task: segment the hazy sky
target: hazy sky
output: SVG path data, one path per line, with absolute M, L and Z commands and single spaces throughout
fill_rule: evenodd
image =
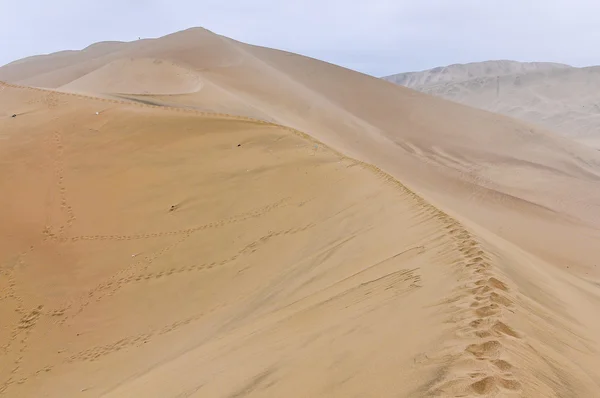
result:
M 579 66 L 600 64 L 600 2 L 596 0 L 357 0 L 299 0 L 293 1 L 261 0 L 0 0 L 0 65 L 30 55 L 69 49 L 80 49 L 97 41 L 114 40 L 130 41 L 139 38 L 157 37 L 194 26 L 200 26 L 240 41 L 282 49 L 321 59 L 377 76 L 450 64 L 495 59 L 512 59 L 524 61 L 557 61 Z

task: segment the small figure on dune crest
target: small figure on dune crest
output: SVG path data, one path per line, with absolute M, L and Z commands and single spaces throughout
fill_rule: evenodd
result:
M 170 210 L 169 208 L 169 212 L 175 211 L 178 207 L 178 205 L 171 205 Z

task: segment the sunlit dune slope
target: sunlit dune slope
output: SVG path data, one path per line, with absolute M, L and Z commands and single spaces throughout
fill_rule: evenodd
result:
M 379 171 L 335 153 L 322 145 L 283 128 L 249 121 L 201 116 L 84 99 L 54 93 L 30 92 L 4 87 L 2 98 L 19 99 L 22 116 L 3 120 L 2 172 L 2 241 L 11 243 L 4 247 L 2 310 L 11 317 L 2 330 L 6 347 L 3 392 L 11 396 L 65 395 L 150 396 L 225 396 L 244 390 L 250 378 L 270 384 L 272 394 L 329 395 L 329 391 L 368 393 L 426 388 L 411 382 L 415 377 L 425 383 L 432 370 L 414 367 L 413 358 L 442 337 L 437 325 L 448 315 L 424 304 L 450 293 L 460 275 L 449 263 L 465 258 L 443 226 L 454 224 L 443 214 Z M 388 373 L 399 366 L 407 370 L 401 377 Z M 391 356 L 387 343 L 399 349 Z

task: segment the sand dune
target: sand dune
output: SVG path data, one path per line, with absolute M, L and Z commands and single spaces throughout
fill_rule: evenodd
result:
M 56 53 L 30 57 L 15 61 L 2 67 L 0 80 L 9 81 L 21 81 L 35 76 L 44 75 L 48 72 L 62 68 L 67 68 L 72 65 L 83 62 L 115 52 L 126 43 L 114 42 L 104 42 L 94 44 L 81 51 L 64 51 Z
M 582 142 L 594 142 L 600 123 L 600 113 L 598 92 L 600 87 L 600 67 L 576 68 L 559 64 L 537 63 L 521 63 L 506 61 L 490 61 L 481 63 L 443 67 L 421 72 L 412 72 L 385 77 L 386 80 L 430 94 L 475 107 L 507 115 L 537 124 Z
M 64 65 L 61 54 L 23 60 L 25 74 L 0 67 L 0 77 L 17 84 L 0 84 L 0 203 L 1 319 L 2 362 L 0 396 L 158 397 L 315 396 L 448 396 L 529 397 L 596 396 L 600 389 L 596 304 L 600 296 L 597 263 L 600 253 L 600 154 L 589 147 L 512 119 L 438 99 L 330 64 L 289 53 L 246 45 L 197 28 L 154 40 L 118 44 L 116 51 L 95 53 L 92 46 Z M 179 67 L 204 84 L 201 90 L 174 90 L 190 86 Z M 124 69 L 130 78 L 112 76 Z M 163 60 L 159 71 L 151 59 Z
M 186 94 L 198 91 L 202 88 L 202 82 L 195 72 L 170 62 L 157 59 L 122 59 L 110 63 L 93 72 L 60 87 L 60 90 L 97 93 L 110 93 L 148 95 L 146 94 L 165 95 Z

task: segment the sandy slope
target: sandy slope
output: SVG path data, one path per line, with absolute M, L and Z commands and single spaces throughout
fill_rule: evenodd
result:
M 600 67 L 576 68 L 558 64 L 538 63 L 520 63 L 508 61 L 489 61 L 480 63 L 442 67 L 420 72 L 405 73 L 386 77 L 384 79 L 424 92 L 471 106 L 503 114 L 534 123 L 586 143 L 594 144 L 600 124 L 600 113 L 598 92 L 600 87 Z
M 62 68 L 68 68 L 69 66 L 90 61 L 96 58 L 118 51 L 125 43 L 115 42 L 100 42 L 92 45 L 81 51 L 64 51 L 56 53 L 30 57 L 15 61 L 2 67 L 0 80 L 9 81 L 13 81 L 22 80 L 36 76 L 44 76 L 47 72 Z M 73 80 L 73 77 L 69 80 L 67 77 L 67 82 Z
M 95 71 L 60 87 L 61 90 L 85 92 L 135 94 L 141 95 L 148 94 L 158 94 L 167 95 L 186 94 L 198 91 L 202 88 L 202 82 L 195 72 L 170 62 L 157 59 L 145 59 L 123 59 L 111 62 Z
M 0 199 L 0 252 L 2 256 L 2 337 L 4 347 L 1 391 L 7 396 L 154 396 L 158 397 L 313 396 L 520 396 L 524 397 L 595 396 L 600 389 L 597 307 L 599 295 L 597 260 L 600 256 L 600 157 L 597 151 L 514 120 L 426 96 L 380 80 L 297 55 L 245 45 L 197 28 L 156 40 L 119 44 L 119 53 L 93 54 L 66 67 L 46 55 L 44 73 L 12 78 L 55 88 L 84 77 L 93 83 L 87 95 L 0 85 L 0 185 L 4 194 Z M 96 73 L 118 59 L 162 59 L 192 71 L 203 81 L 202 90 L 181 95 L 110 95 L 110 74 Z
M 415 366 L 414 358 L 426 358 L 423 353 L 443 338 L 435 326 L 449 315 L 430 306 L 432 297 L 445 297 L 464 276 L 452 263 L 467 260 L 478 244 L 463 253 L 456 249 L 461 242 L 447 233 L 445 226 L 465 240 L 469 235 L 459 225 L 380 172 L 342 156 L 285 129 L 250 122 L 184 114 L 88 100 L 67 96 L 5 88 L 3 94 L 21 98 L 26 115 L 13 119 L 3 151 L 4 169 L 3 225 L 23 225 L 20 215 L 29 214 L 32 220 L 3 252 L 10 253 L 3 269 L 8 284 L 3 312 L 14 313 L 14 327 L 6 329 L 7 357 L 14 365 L 5 369 L 3 391 L 10 396 L 61 396 L 77 394 L 92 396 L 228 396 L 270 385 L 269 395 L 346 395 L 353 393 L 384 395 L 392 391 L 409 395 L 424 389 L 434 370 Z M 16 168 L 23 150 L 39 160 Z M 504 375 L 510 388 L 519 388 L 512 375 Z M 494 389 L 494 379 L 481 384 Z M 58 100 L 48 107 L 48 95 Z M 391 356 L 389 346 L 398 346 Z M 101 116 L 90 115 L 99 108 Z

